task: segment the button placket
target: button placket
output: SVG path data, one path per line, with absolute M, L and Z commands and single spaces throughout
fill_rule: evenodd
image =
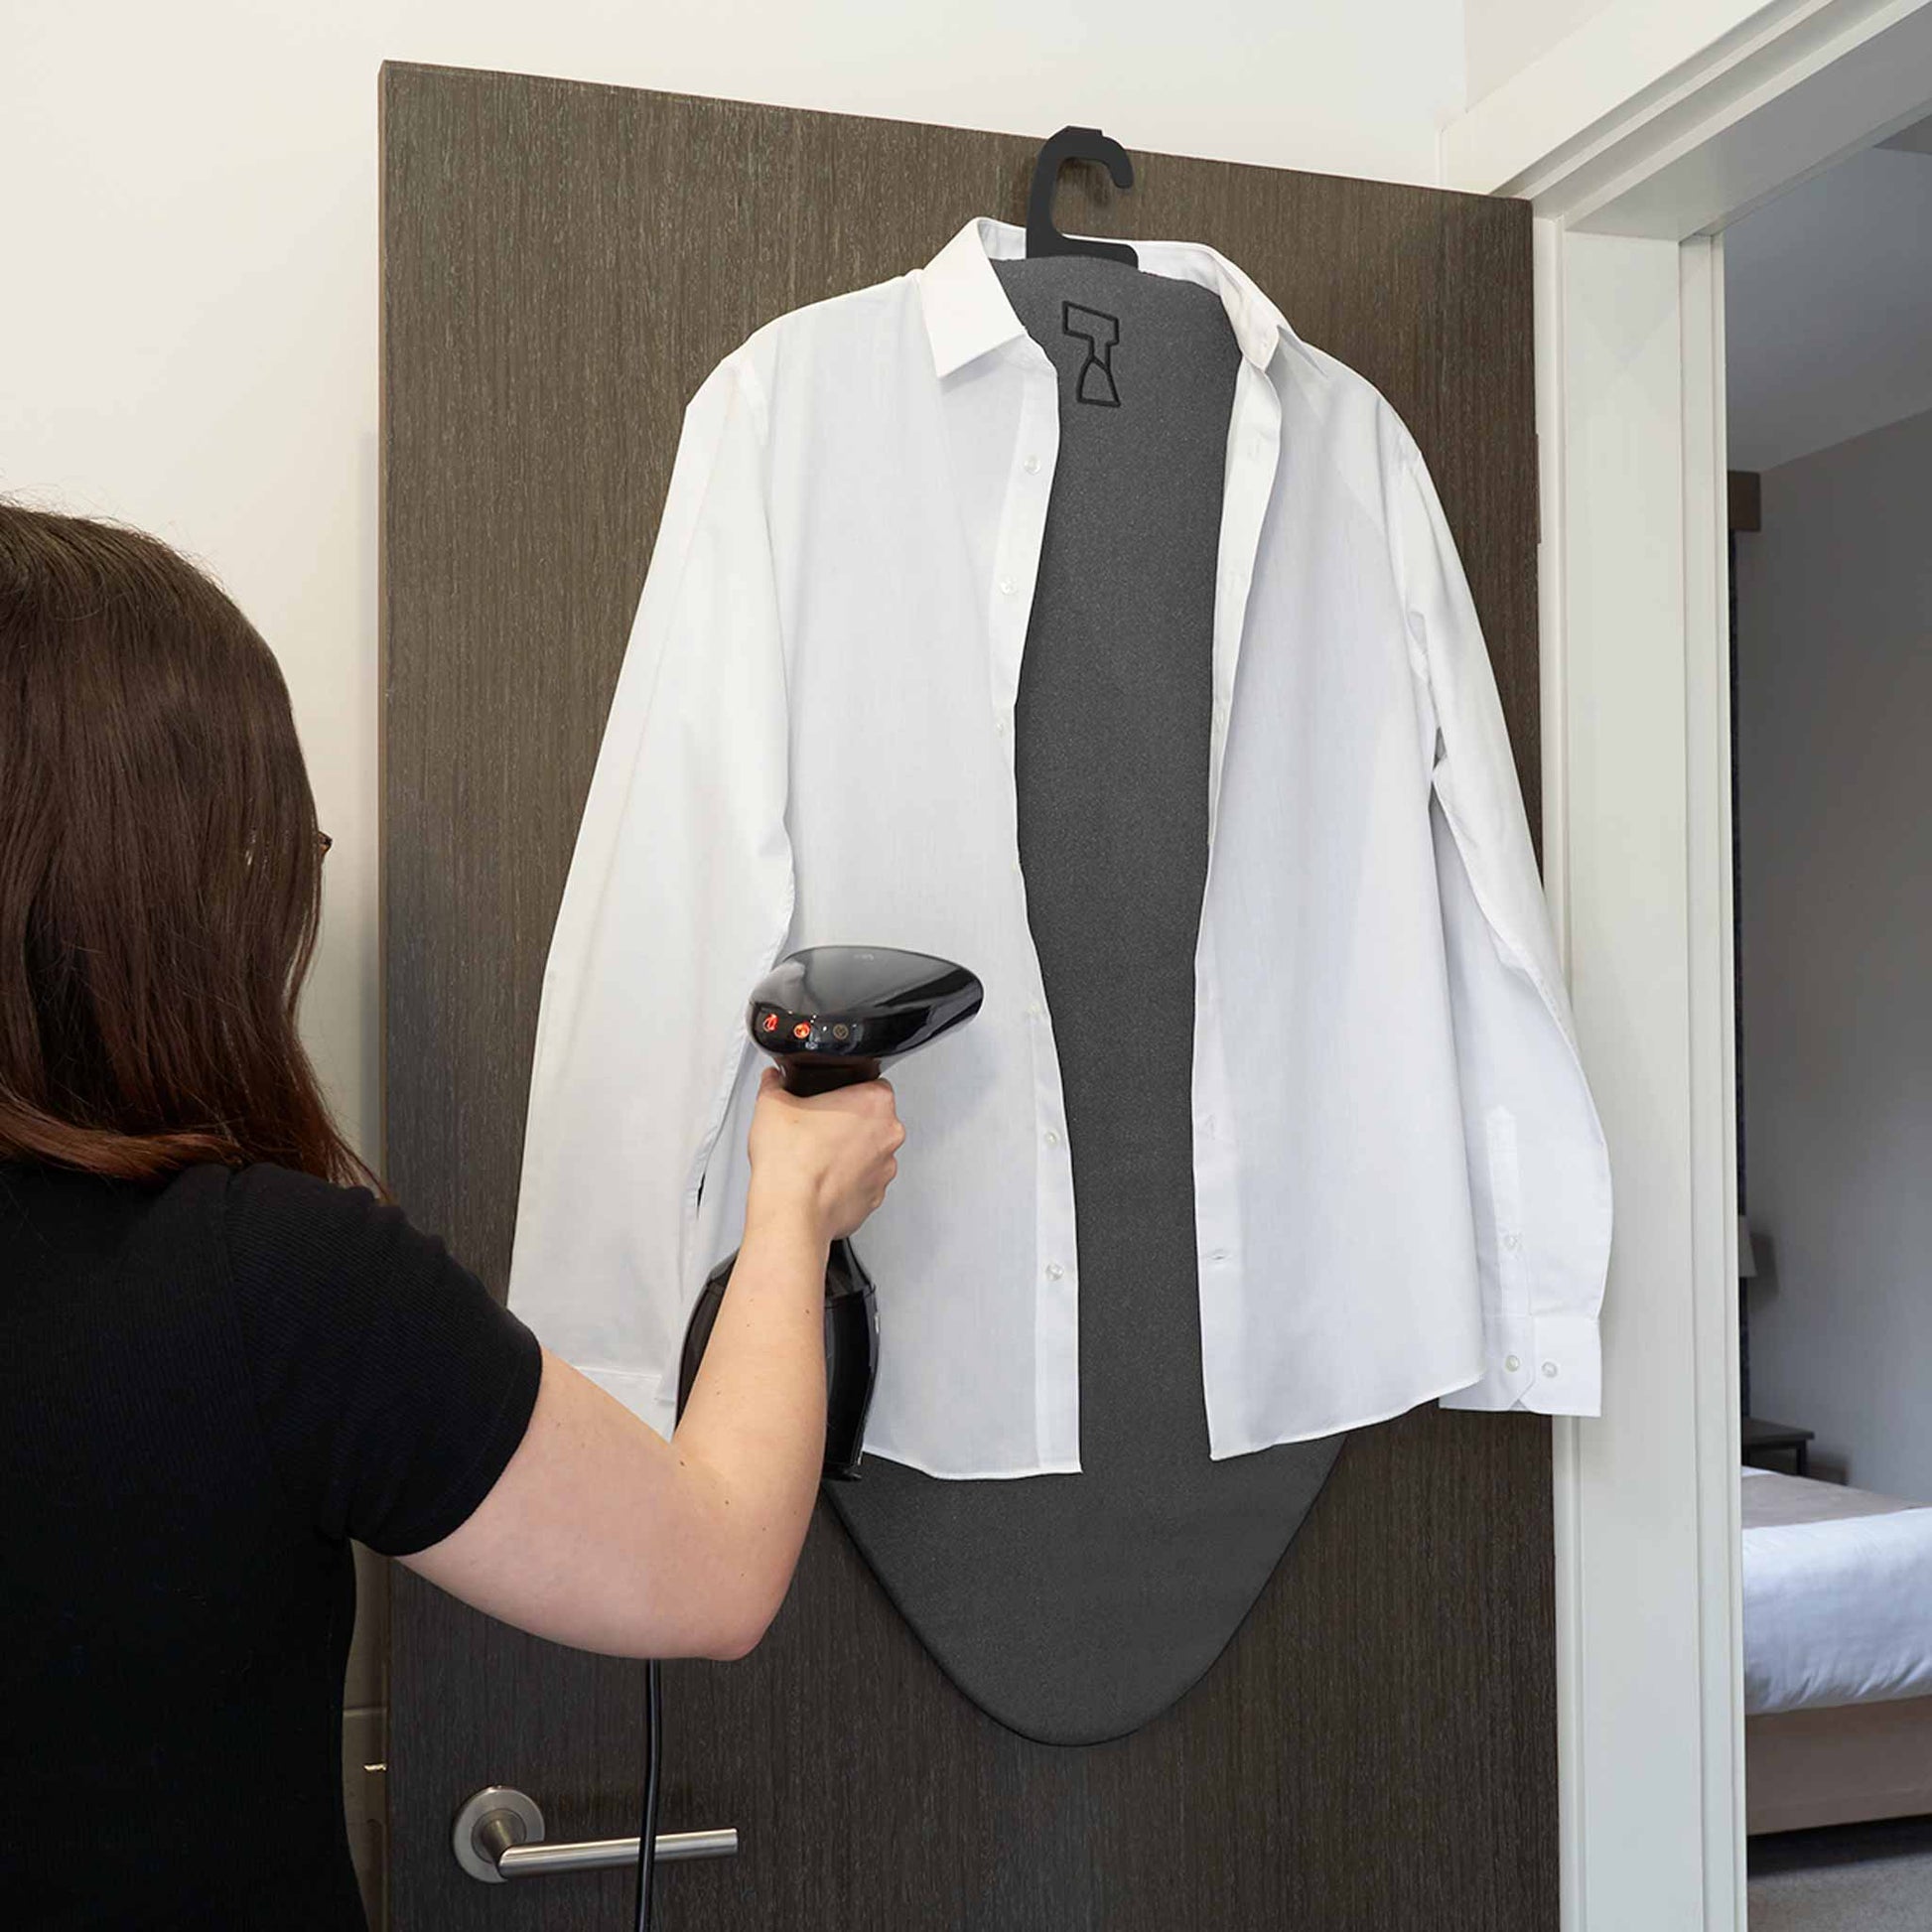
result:
M 1238 1387 L 1245 1343 L 1241 1294 L 1243 1221 L 1238 1187 L 1239 1164 L 1227 1066 L 1227 1044 L 1220 1019 L 1213 892 L 1210 885 L 1195 945 L 1195 1047 L 1192 1085 L 1194 1209 L 1197 1296 L 1207 1389 Z
M 1018 796 L 1012 817 L 1015 841 L 1009 867 L 1022 913 L 1034 990 L 1026 1005 L 1036 1121 L 1035 1253 L 1036 1258 L 1035 1407 L 1040 1454 L 1050 1463 L 1077 1462 L 1078 1327 L 1073 1282 L 1077 1235 L 1057 1064 L 1036 959 L 1025 919 L 1025 872 L 1018 845 Z M 990 575 L 988 607 L 996 738 L 1005 751 L 1010 780 L 1017 733 L 1014 710 L 1048 507 L 1058 437 L 1058 378 L 1048 357 L 1029 341 L 1018 351 L 1024 364 L 1021 416 Z
M 1016 442 L 1024 454 L 1010 473 L 993 556 L 988 613 L 995 736 L 1005 752 L 1010 775 L 1015 740 L 1014 709 L 1052 478 L 1046 458 L 1057 446 L 1057 388 L 1050 362 L 1038 351 L 1024 359 L 1021 416 Z M 1016 857 L 1012 870 L 1018 876 L 1022 870 Z M 1043 473 L 1047 490 L 1038 486 Z
M 1216 702 L 1211 719 L 1208 781 L 1208 832 L 1211 869 L 1232 698 L 1263 523 L 1279 468 L 1282 445 L 1282 411 L 1280 398 L 1265 373 L 1245 360 L 1237 372 L 1234 420 L 1240 431 L 1230 446 L 1232 452 L 1216 560 L 1216 596 L 1212 648 L 1212 684 Z
M 1042 995 L 1029 1000 L 1027 1036 L 1033 1061 L 1035 1116 L 1039 1129 L 1035 1143 L 1038 1183 L 1036 1192 L 1035 1253 L 1038 1268 L 1035 1324 L 1039 1353 L 1037 1393 L 1043 1428 L 1061 1413 L 1055 1377 L 1064 1376 L 1078 1389 L 1078 1299 L 1074 1289 L 1077 1235 L 1069 1160 L 1064 1135 L 1055 1124 L 1063 1118 L 1057 1061 Z M 1075 1403 L 1072 1437 L 1061 1446 L 1062 1454 L 1077 1460 L 1077 1407 Z

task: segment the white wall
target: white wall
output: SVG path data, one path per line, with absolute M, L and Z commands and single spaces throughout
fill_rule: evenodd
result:
M 1466 90 L 1470 104 L 1480 100 L 1560 43 L 1587 20 L 1615 4 L 1615 0 L 1466 0 L 1464 35 Z
M 377 1145 L 375 801 L 376 69 L 385 57 L 536 72 L 1019 131 L 1094 122 L 1135 146 L 1427 183 L 1436 180 L 1436 130 L 1462 102 L 1462 0 L 1395 0 L 1344 9 L 1322 0 L 1197 0 L 1187 8 L 1130 0 L 1065 9 L 988 0 L 969 13 L 883 0 L 817 4 L 589 0 L 178 0 L 151 8 L 73 0 L 15 0 L 0 57 L 0 177 L 8 182 L 6 296 L 0 308 L 0 489 L 69 508 L 117 516 L 167 535 L 214 568 L 279 652 L 291 684 L 332 852 L 323 942 L 305 1016 L 312 1047 L 347 1126 L 364 1149 Z
M 1753 1411 L 1818 1431 L 1814 1453 L 1863 1487 L 1932 1501 L 1932 772 L 1925 742 L 1932 711 L 1932 548 L 1926 532 L 1927 478 L 1932 476 L 1932 412 L 1773 469 L 1763 476 L 1763 532 L 1738 537 L 1740 836 L 1748 1214 L 1771 1277 L 1754 1287 L 1750 1332 Z
M 0 176 L 8 185 L 0 351 L 0 490 L 65 508 L 116 516 L 166 535 L 215 570 L 277 650 L 291 685 L 331 852 L 322 939 L 304 1029 L 345 1124 L 364 1151 L 378 1147 L 376 848 L 377 67 L 385 58 L 497 69 L 1040 134 L 1068 122 L 1103 125 L 1126 145 L 1428 184 L 1437 180 L 1437 130 L 1462 103 L 1462 0 L 1390 0 L 1344 8 L 1323 0 L 1112 0 L 1056 10 L 1015 0 L 983 0 L 971 13 L 893 0 L 713 0 L 705 7 L 651 0 L 177 0 L 147 7 L 87 0 L 12 0 L 0 44 Z M 348 1763 L 379 1755 L 380 1594 L 367 1587 L 348 1689 Z

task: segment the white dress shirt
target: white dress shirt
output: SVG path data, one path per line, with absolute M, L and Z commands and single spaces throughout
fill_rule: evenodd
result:
M 857 1243 L 879 1286 L 884 1350 L 867 1449 L 943 1477 L 1001 1477 L 1079 1468 L 1078 1237 L 1055 1038 L 1032 942 L 1017 838 L 1011 722 L 1058 446 L 1056 374 L 1015 316 L 989 261 L 1024 254 L 1023 231 L 984 219 L 967 225 L 924 270 L 781 317 L 725 359 L 690 402 L 655 551 L 614 700 L 544 976 L 510 1294 L 549 1344 L 668 1435 L 687 1311 L 742 1227 L 757 1055 L 743 1026 L 750 987 L 784 952 L 824 942 L 898 946 L 961 960 L 985 982 L 979 1018 L 892 1070 L 909 1137 L 898 1179 Z M 1462 1408 L 1594 1414 L 1611 1202 L 1607 1154 L 1580 1060 L 1491 669 L 1443 512 L 1409 433 L 1369 383 L 1304 343 L 1248 277 L 1204 245 L 1138 242 L 1141 269 L 1215 289 L 1243 353 L 1229 429 L 1213 640 L 1208 871 L 1196 952 L 1193 1165 L 1204 1403 L 1215 1457 L 1373 1423 L 1437 1396 Z

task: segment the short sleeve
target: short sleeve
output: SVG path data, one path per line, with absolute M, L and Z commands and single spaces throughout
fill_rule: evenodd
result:
M 382 1554 L 401 1555 L 427 1548 L 459 1527 L 488 1493 L 524 1436 L 541 1378 L 541 1352 L 535 1339 L 445 1247 L 362 1187 L 344 1187 L 265 1163 L 238 1171 L 227 1179 L 224 1230 L 232 1297 L 267 1451 L 287 1497 L 325 1537 L 357 1539 Z

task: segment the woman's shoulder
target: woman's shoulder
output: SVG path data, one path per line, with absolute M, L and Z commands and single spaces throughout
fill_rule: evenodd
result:
M 48 1163 L 0 1161 L 0 1196 L 28 1205 L 69 1208 L 96 1221 L 161 1220 L 170 1224 L 213 1215 L 246 1224 L 289 1216 L 348 1223 L 362 1218 L 379 1203 L 365 1186 L 342 1186 L 303 1172 L 264 1162 L 235 1167 L 212 1163 L 195 1164 L 154 1176 L 114 1176 Z
M 416 1228 L 401 1208 L 380 1198 L 366 1185 L 344 1184 L 269 1162 L 227 1170 L 219 1183 L 223 1236 L 237 1287 L 244 1292 L 270 1287 L 279 1295 L 325 1292 L 351 1297 L 383 1288 L 392 1293 L 408 1284 L 441 1277 L 457 1268 L 441 1240 Z
M 221 1203 L 226 1172 L 218 1168 L 190 1168 L 151 1177 L 119 1177 L 46 1162 L 15 1160 L 0 1163 L 0 1239 L 46 1268 L 100 1274 L 122 1272 L 156 1254 L 171 1267 L 178 1266 L 185 1250 L 201 1248 Z
M 305 1173 L 267 1163 L 233 1167 L 207 1162 L 144 1179 L 115 1179 L 59 1168 L 0 1167 L 0 1191 L 33 1203 L 40 1214 L 91 1229 L 135 1260 L 148 1256 L 177 1257 L 210 1243 L 233 1261 L 253 1265 L 279 1254 L 320 1260 L 333 1246 L 351 1238 L 379 1205 L 366 1187 L 343 1187 Z
M 189 1170 L 184 1175 L 214 1174 L 222 1215 L 232 1231 L 252 1232 L 287 1225 L 299 1227 L 349 1227 L 363 1221 L 383 1206 L 367 1186 L 341 1184 L 306 1172 L 263 1161 L 236 1167 Z

